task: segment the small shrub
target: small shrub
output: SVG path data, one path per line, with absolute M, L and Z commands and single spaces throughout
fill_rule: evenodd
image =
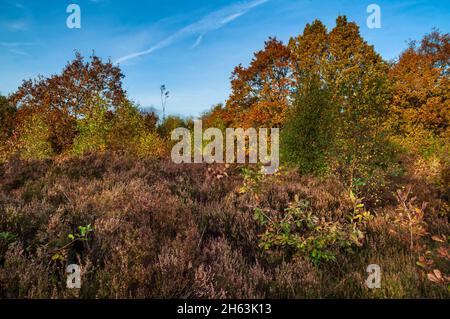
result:
M 363 218 L 362 215 L 353 216 L 351 222 L 347 224 L 337 221 L 328 221 L 322 217 L 316 216 L 309 206 L 309 203 L 296 197 L 294 202 L 286 209 L 284 213 L 277 212 L 273 213 L 266 213 L 260 208 L 255 209 L 254 217 L 265 230 L 260 237 L 260 245 L 263 249 L 268 250 L 275 248 L 279 248 L 286 249 L 294 254 L 301 252 L 307 255 L 315 264 L 325 261 L 331 261 L 335 260 L 336 249 L 350 247 L 354 244 L 361 245 L 361 240 L 363 237 L 363 233 L 357 226 L 358 221 Z
M 411 196 L 411 188 L 410 186 L 404 190 L 398 190 L 396 196 L 398 202 L 398 206 L 396 210 L 396 213 L 393 217 L 394 223 L 399 226 L 399 231 L 406 235 L 408 239 L 411 251 L 413 251 L 418 242 L 419 239 L 426 234 L 426 224 L 424 220 L 425 210 L 428 204 L 424 203 L 420 206 L 415 205 L 416 198 Z

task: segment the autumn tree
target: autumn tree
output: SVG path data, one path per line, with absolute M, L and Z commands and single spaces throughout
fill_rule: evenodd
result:
M 335 141 L 331 144 L 336 148 L 333 152 L 336 164 L 347 168 L 350 186 L 356 173 L 366 175 L 375 167 L 383 167 L 390 154 L 385 149 L 386 141 L 384 128 L 391 94 L 391 89 L 388 77 L 389 66 L 361 36 L 357 24 L 348 21 L 344 15 L 336 19 L 336 26 L 329 32 L 319 19 L 305 26 L 303 33 L 296 37 L 291 38 L 287 46 L 272 37 L 265 44 L 265 48 L 257 53 L 247 68 L 240 65 L 234 69 L 231 80 L 232 92 L 223 110 L 217 110 L 208 116 L 215 114 L 222 116 L 225 123 L 235 126 L 252 127 L 282 127 L 287 115 L 296 113 L 300 122 L 309 119 L 307 112 L 323 114 L 323 110 L 313 109 L 312 101 L 323 93 L 312 88 L 317 86 L 326 91 L 335 109 L 329 109 L 334 119 L 333 137 Z M 297 129 L 304 134 L 308 134 L 303 125 Z M 298 101 L 299 97 L 310 99 L 303 104 Z M 295 136 L 290 126 L 291 136 Z M 320 144 L 320 140 L 315 140 L 315 144 Z M 311 94 L 320 94 L 313 98 Z M 318 108 L 326 104 L 321 102 Z
M 201 117 L 203 126 L 204 128 L 215 127 L 213 128 L 218 128 L 224 131 L 227 127 L 231 126 L 232 123 L 230 121 L 226 121 L 224 117 L 227 117 L 227 111 L 222 103 L 221 103 L 214 105 L 211 109 L 206 112 L 203 113 Z
M 336 25 L 329 33 L 321 22 L 317 20 L 311 24 L 307 24 L 302 34 L 290 40 L 288 47 L 291 51 L 291 60 L 292 76 L 295 83 L 296 91 L 302 96 L 302 91 L 311 89 L 311 79 L 319 79 L 321 87 L 325 87 L 336 109 L 329 109 L 334 114 L 334 139 L 333 146 L 337 164 L 348 168 L 349 182 L 352 183 L 355 173 L 369 172 L 374 166 L 383 165 L 385 153 L 383 123 L 385 122 L 390 96 L 390 87 L 387 75 L 389 66 L 361 36 L 357 25 L 352 22 L 348 22 L 346 17 L 341 16 L 336 19 Z M 311 108 L 304 108 L 303 112 L 311 112 Z
M 299 35 L 290 39 L 288 46 L 290 52 L 290 66 L 292 70 L 292 74 L 297 90 L 301 89 L 304 82 L 308 82 L 311 78 L 311 74 L 316 74 L 319 78 L 323 79 L 326 65 L 328 63 L 329 51 L 329 36 L 326 28 L 320 20 L 316 20 L 311 24 L 307 24 L 304 29 L 302 34 Z
M 78 155 L 82 155 L 88 152 L 100 152 L 110 151 L 143 157 L 158 157 L 164 154 L 166 150 L 163 140 L 158 136 L 155 126 L 151 126 L 150 119 L 140 111 L 138 106 L 125 98 L 116 108 L 114 112 L 109 109 L 108 103 L 99 97 L 92 101 L 92 106 L 89 113 L 77 120 L 77 128 L 78 134 L 75 139 L 73 144 L 72 153 Z
M 154 131 L 157 129 L 157 125 L 159 120 L 159 118 L 155 110 L 151 108 L 149 109 L 140 109 L 140 112 L 144 120 L 145 126 L 148 131 Z
M 183 119 L 182 117 L 174 115 L 170 115 L 165 118 L 165 120 L 158 126 L 157 131 L 161 138 L 168 140 L 170 140 L 172 131 L 177 128 L 182 127 L 188 128 L 192 128 L 193 126 L 189 119 Z
M 41 76 L 33 80 L 26 80 L 11 97 L 12 103 L 19 109 L 18 114 L 19 125 L 25 126 L 25 122 L 30 120 L 32 114 L 40 113 L 49 129 L 48 137 L 54 152 L 60 153 L 71 148 L 73 140 L 77 133 L 77 127 L 76 120 L 81 117 L 88 116 L 93 110 L 92 100 L 98 97 L 105 101 L 109 109 L 115 109 L 123 100 L 125 96 L 121 81 L 123 76 L 119 68 L 113 65 L 110 61 L 104 62 L 98 57 L 94 55 L 90 57 L 90 61 L 86 62 L 80 54 L 76 53 L 75 59 L 66 65 L 60 74 L 45 78 Z
M 339 106 L 339 116 L 336 123 L 337 129 L 338 150 L 336 153 L 341 164 L 348 165 L 349 181 L 351 186 L 356 176 L 365 179 L 369 178 L 374 169 L 385 167 L 391 156 L 390 150 L 387 146 L 386 133 L 383 129 L 390 100 L 390 85 L 388 79 L 388 65 L 374 49 L 360 35 L 358 26 L 352 22 L 348 22 L 345 17 L 338 17 L 336 25 L 329 34 L 329 44 L 327 62 L 324 66 L 324 78 L 333 92 L 332 98 Z
M 8 141 L 12 136 L 15 124 L 15 118 L 17 110 L 9 101 L 5 96 L 0 95 L 0 162 L 4 161 L 8 155 L 9 149 Z
M 231 81 L 232 92 L 226 104 L 226 111 L 224 114 L 224 120 L 230 123 L 234 126 L 249 127 L 279 127 L 283 121 L 292 84 L 290 64 L 290 50 L 281 42 L 274 38 L 270 38 L 265 43 L 264 49 L 256 53 L 248 68 L 246 68 L 241 65 L 237 66 L 232 74 Z
M 412 42 L 407 50 L 402 53 L 398 61 L 392 67 L 389 75 L 394 84 L 394 96 L 390 114 L 390 124 L 398 135 L 405 137 L 410 136 L 419 144 L 423 142 L 419 136 L 434 136 L 450 139 L 450 91 L 449 76 L 450 54 L 450 35 L 434 31 L 424 37 L 421 42 Z
M 14 126 L 14 118 L 17 111 L 17 109 L 11 104 L 7 98 L 7 97 L 0 95 L 0 128 L 1 126 L 0 133 L 0 141 L 5 141 L 12 133 Z

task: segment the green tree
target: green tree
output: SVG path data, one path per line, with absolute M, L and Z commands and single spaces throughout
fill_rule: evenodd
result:
M 387 143 L 384 127 L 387 117 L 391 93 L 388 77 L 389 66 L 373 48 L 360 35 L 358 26 L 352 22 L 348 22 L 345 17 L 338 17 L 335 28 L 329 33 L 329 58 L 330 62 L 325 72 L 327 80 L 334 93 L 333 100 L 340 104 L 339 118 L 337 122 L 338 130 L 339 162 L 348 167 L 348 176 L 351 187 L 356 177 L 366 179 L 371 175 L 373 170 L 385 166 L 389 158 L 390 150 Z
M 108 110 L 107 102 L 99 97 L 91 99 L 89 111 L 83 116 L 77 120 L 77 128 L 78 134 L 75 138 L 73 144 L 72 152 L 77 155 L 82 155 L 87 152 L 103 152 L 109 147 L 109 135 L 112 129 L 111 118 L 110 120 L 111 114 Z
M 109 138 L 110 148 L 115 151 L 124 152 L 136 150 L 139 138 L 147 131 L 143 117 L 136 106 L 129 101 L 124 101 L 117 109 L 113 117 L 111 131 L 109 134 Z
M 387 153 L 384 126 L 391 94 L 388 76 L 389 66 L 361 36 L 357 25 L 352 22 L 348 22 L 346 16 L 339 16 L 336 21 L 336 26 L 328 33 L 321 21 L 316 21 L 311 25 L 307 25 L 302 35 L 292 39 L 289 44 L 293 59 L 291 63 L 294 77 L 300 96 L 303 90 L 309 90 L 310 75 L 314 74 L 322 83 L 331 95 L 330 99 L 338 108 L 333 120 L 335 136 L 333 145 L 336 162 L 346 173 L 351 186 L 355 176 L 366 177 L 370 175 L 372 170 L 385 164 Z
M 129 101 L 124 101 L 117 109 L 113 116 L 111 126 L 111 130 L 109 134 L 109 143 L 110 147 L 113 151 L 127 153 L 146 158 L 161 157 L 165 152 L 166 148 L 163 139 L 161 139 L 156 131 L 156 127 L 149 125 L 149 119 L 147 115 L 142 113 L 137 106 Z
M 9 101 L 6 97 L 0 95 L 0 162 L 4 161 L 7 157 L 10 150 L 9 148 L 8 141 L 12 135 L 14 130 L 15 118 L 17 110 Z
M 281 132 L 281 155 L 283 160 L 289 162 L 294 163 L 302 174 L 312 173 L 318 175 L 326 171 L 329 165 L 328 161 L 331 153 L 334 135 L 334 128 L 333 124 L 336 117 L 336 104 L 332 102 L 331 95 L 327 87 L 320 80 L 317 76 L 310 76 L 309 81 L 304 81 L 302 90 L 299 90 L 294 97 L 293 105 L 289 112 L 283 128 Z
M 182 118 L 178 116 L 172 115 L 168 116 L 167 116 L 165 120 L 160 124 L 157 130 L 161 138 L 170 140 L 171 134 L 173 130 L 179 127 L 184 127 L 188 128 L 189 125 L 188 125 L 187 121 Z
M 10 136 L 13 130 L 14 126 L 14 117 L 17 111 L 17 110 L 9 101 L 5 96 L 0 95 L 0 128 L 1 126 L 0 133 L 0 139 L 2 140 Z
M 18 140 L 15 144 L 15 150 L 18 150 L 22 158 L 32 160 L 40 160 L 53 156 L 53 151 L 51 143 L 49 141 L 49 128 L 43 116 L 38 114 L 32 114 L 28 120 L 23 123 L 25 124 L 18 128 Z

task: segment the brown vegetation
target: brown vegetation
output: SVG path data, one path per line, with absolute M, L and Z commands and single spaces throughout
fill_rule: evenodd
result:
M 449 297 L 445 277 L 434 283 L 426 277 L 434 268 L 448 274 L 449 250 L 447 239 L 449 228 L 444 203 L 439 197 L 439 190 L 430 184 L 422 185 L 422 181 L 406 180 L 394 186 L 403 189 L 394 197 L 394 188 L 384 190 L 385 202 L 368 208 L 373 216 L 362 229 L 364 236 L 360 244 L 344 248 L 330 247 L 335 259 L 316 263 L 307 254 L 280 246 L 264 249 L 260 243 L 264 228 L 255 217 L 255 207 L 260 207 L 274 216 L 283 214 L 296 197 L 309 203 L 309 209 L 317 218 L 344 226 L 346 217 L 354 211 L 353 200 L 339 180 L 333 178 L 322 180 L 285 171 L 277 176 L 262 177 L 255 188 L 241 189 L 246 182 L 239 168 L 219 165 L 176 165 L 166 161 L 148 161 L 110 154 L 67 159 L 30 162 L 15 159 L 1 167 L 0 224 L 3 236 L 0 240 L 0 297 L 55 298 L 81 297 L 86 298 L 271 298 L 382 297 L 386 298 L 425 297 Z M 70 262 L 82 265 L 82 290 L 68 290 L 65 286 L 65 268 Z M 371 262 L 382 266 L 382 289 L 370 290 L 365 286 L 366 268 Z M 78 233 L 78 226 L 92 226 L 84 241 L 72 241 L 68 235 Z

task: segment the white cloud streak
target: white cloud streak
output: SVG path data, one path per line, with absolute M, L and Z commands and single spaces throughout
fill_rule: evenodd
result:
M 15 20 L 13 21 L 7 21 L 4 23 L 6 26 L 8 28 L 12 30 L 21 31 L 23 31 L 28 29 L 28 22 L 24 20 Z
M 9 53 L 10 52 L 17 55 L 25 56 L 29 56 L 29 55 L 26 51 L 14 49 L 9 49 Z
M 36 43 L 30 42 L 0 42 L 0 47 L 4 47 L 5 48 L 11 53 L 17 55 L 25 56 L 29 56 L 28 51 L 27 53 L 24 49 L 27 47 L 34 46 L 36 45 Z
M 269 1 L 270 0 L 254 0 L 246 2 L 230 5 L 207 15 L 202 19 L 183 28 L 146 50 L 132 53 L 121 57 L 115 61 L 116 64 L 124 62 L 131 59 L 150 54 L 157 50 L 161 49 L 170 45 L 175 42 L 180 40 L 186 37 L 199 34 L 199 35 L 193 47 L 198 46 L 206 33 L 219 29 L 253 9 Z
M 5 47 L 19 47 L 28 46 L 32 46 L 36 45 L 35 43 L 31 42 L 0 42 L 0 46 Z
M 201 33 L 203 34 L 200 34 L 195 42 L 192 46 L 192 48 L 194 48 L 198 46 L 199 44 L 200 46 L 201 41 L 202 41 L 205 34 L 206 33 Z

